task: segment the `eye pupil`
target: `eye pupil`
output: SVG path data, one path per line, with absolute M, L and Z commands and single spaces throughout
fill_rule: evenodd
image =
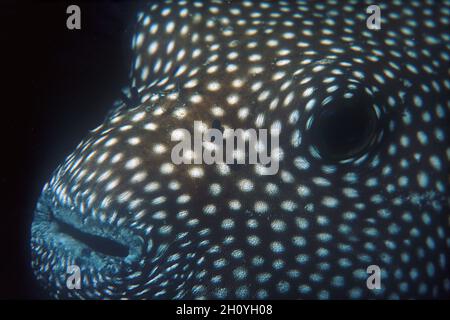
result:
M 352 99 L 342 98 L 338 103 L 334 103 L 324 106 L 314 122 L 313 134 L 315 142 L 315 146 L 320 155 L 324 158 L 337 161 L 344 160 L 355 157 L 365 152 L 372 145 L 377 134 L 378 126 L 378 117 L 370 101 L 363 96 L 358 98 L 353 97 Z

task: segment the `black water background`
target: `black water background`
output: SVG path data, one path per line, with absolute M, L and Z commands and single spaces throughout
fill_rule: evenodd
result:
M 17 299 L 46 298 L 33 279 L 31 271 L 29 239 L 33 210 L 41 189 L 56 167 L 75 147 L 89 130 L 101 123 L 123 86 L 127 84 L 129 67 L 131 63 L 130 50 L 131 37 L 136 9 L 139 4 L 133 1 L 9 1 L 0 3 L 0 76 L 2 80 L 0 90 L 1 170 L 0 183 L 1 187 L 0 232 L 0 299 Z M 82 30 L 72 32 L 66 28 L 66 8 L 71 4 L 80 5 L 82 14 Z

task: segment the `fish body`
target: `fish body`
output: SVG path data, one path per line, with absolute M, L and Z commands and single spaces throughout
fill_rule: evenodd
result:
M 447 132 L 449 111 L 450 1 L 380 2 L 381 30 L 369 30 L 366 24 L 368 3 L 331 1 L 262 2 L 244 1 L 186 1 L 149 4 L 137 14 L 138 25 L 132 43 L 134 57 L 130 77 L 137 104 L 118 103 L 103 123 L 91 132 L 62 163 L 45 186 L 36 207 L 31 239 L 32 265 L 38 282 L 54 298 L 121 299 L 237 299 L 433 298 L 448 297 L 450 291 L 448 162 L 450 157 Z M 279 134 L 279 172 L 266 176 L 259 165 L 195 164 L 174 164 L 171 160 L 174 131 L 181 128 L 192 132 L 194 120 L 224 128 L 266 128 Z M 381 288 L 369 290 L 367 268 L 373 264 L 381 268 Z M 79 266 L 80 289 L 68 289 L 68 266 Z

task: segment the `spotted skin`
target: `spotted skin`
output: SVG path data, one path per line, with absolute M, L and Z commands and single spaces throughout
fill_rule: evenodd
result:
M 382 15 L 381 30 L 368 30 L 366 24 L 368 2 L 324 1 L 270 2 L 232 1 L 149 3 L 138 15 L 138 27 L 132 42 L 134 56 L 130 85 L 138 90 L 137 105 L 117 104 L 105 121 L 88 135 L 57 169 L 42 191 L 32 227 L 32 264 L 36 278 L 49 295 L 56 298 L 168 299 L 193 298 L 303 298 L 322 299 L 345 298 L 447 298 L 450 290 L 449 259 L 448 163 L 450 156 L 446 131 L 449 111 L 450 5 L 449 1 L 392 1 L 379 3 Z M 280 133 L 280 169 L 276 175 L 264 175 L 259 165 L 173 165 L 170 155 L 175 142 L 170 135 L 180 127 L 193 131 L 193 121 L 202 121 L 209 126 L 215 121 L 225 128 L 267 128 Z M 318 154 L 311 132 L 319 111 L 328 106 L 339 107 L 343 97 L 351 103 L 358 92 L 363 92 L 385 125 L 373 145 L 362 154 L 343 161 L 329 161 Z M 126 256 L 103 253 L 61 231 L 61 221 L 85 233 L 112 240 L 129 249 Z M 382 289 L 368 290 L 366 268 L 374 263 L 382 269 Z M 78 265 L 81 269 L 81 290 L 67 290 L 67 265 Z

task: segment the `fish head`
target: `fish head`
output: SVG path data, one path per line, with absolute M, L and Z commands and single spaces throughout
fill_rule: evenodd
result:
M 132 44 L 134 56 L 130 82 L 139 96 L 136 105 L 119 104 L 100 126 L 91 132 L 67 158 L 45 186 L 36 209 L 31 242 L 35 275 L 53 297 L 108 298 L 357 298 L 440 297 L 449 293 L 448 168 L 449 153 L 447 132 L 450 82 L 448 75 L 449 35 L 442 27 L 449 24 L 449 4 L 402 5 L 381 3 L 386 15 L 381 30 L 367 30 L 365 7 L 350 3 L 341 8 L 337 2 L 313 3 L 259 3 L 247 2 L 150 4 L 138 14 L 138 26 Z M 188 163 L 174 163 L 173 152 L 183 136 L 195 137 L 195 121 L 201 133 L 212 127 L 223 133 L 227 129 L 265 129 L 279 140 L 270 157 L 278 164 L 276 172 L 267 172 L 267 166 L 237 162 L 245 154 L 233 153 L 234 162 L 205 164 L 193 148 L 182 155 Z M 367 267 L 377 265 L 381 270 L 382 287 L 372 291 L 366 287 Z M 67 285 L 70 266 L 79 266 L 80 288 L 71 291 Z M 212 141 L 201 137 L 202 148 L 215 147 Z

